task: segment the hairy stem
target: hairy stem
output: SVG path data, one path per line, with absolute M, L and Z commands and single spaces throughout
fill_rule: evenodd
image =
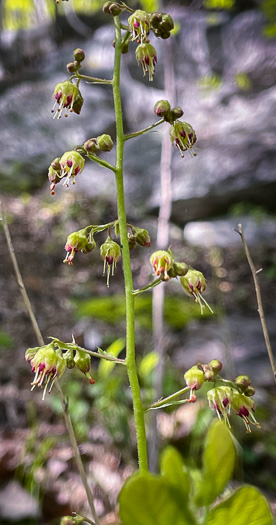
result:
M 124 145 L 125 139 L 123 127 L 120 86 L 121 41 L 121 34 L 120 21 L 118 16 L 114 17 L 115 29 L 115 56 L 114 63 L 113 92 L 116 122 L 116 141 L 117 145 L 116 158 L 116 182 L 117 196 L 118 216 L 122 249 L 125 286 L 126 314 L 126 362 L 128 374 L 133 400 L 134 416 L 136 429 L 139 466 L 141 471 L 147 471 L 148 467 L 146 438 L 144 416 L 144 411 L 141 400 L 140 390 L 136 368 L 135 355 L 134 326 L 134 298 L 132 294 L 133 286 L 130 256 L 128 244 L 128 236 L 126 215 L 124 198 L 123 165 Z
M 245 252 L 250 269 L 251 270 L 254 282 L 257 301 L 258 309 L 266 346 L 270 362 L 274 377 L 276 383 L 276 368 L 269 336 L 266 323 L 265 318 L 263 307 L 260 287 L 258 277 L 258 272 L 256 270 L 249 251 L 243 232 L 242 226 L 243 225 L 239 224 L 237 233 L 240 235 Z
M 101 525 L 95 509 L 92 492 L 89 486 L 79 450 L 73 426 L 70 415 L 68 411 L 68 403 L 65 398 L 58 379 L 56 379 L 55 383 L 62 406 L 64 418 L 67 430 L 75 456 L 77 465 L 87 496 L 91 512 L 96 524 L 97 525 Z M 4 210 L 2 205 L 0 202 L 0 210 L 3 222 L 4 232 L 9 252 L 16 277 L 18 286 L 19 286 L 25 304 L 39 345 L 43 346 L 45 344 L 28 296 L 17 261 L 14 250 Z
M 165 398 L 161 399 L 150 406 L 147 410 L 155 409 L 160 407 L 161 409 L 162 407 L 162 406 L 174 400 L 175 398 L 189 390 L 189 387 L 187 386 L 185 387 L 171 395 Z M 184 400 L 187 401 L 189 400 Z

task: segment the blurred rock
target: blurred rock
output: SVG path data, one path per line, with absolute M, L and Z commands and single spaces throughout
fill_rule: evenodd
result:
M 38 502 L 26 491 L 22 487 L 17 481 L 12 481 L 7 484 L 6 488 L 0 489 L 0 516 L 2 519 L 6 519 L 10 521 L 17 521 L 30 518 L 37 519 L 40 517 L 40 514 Z

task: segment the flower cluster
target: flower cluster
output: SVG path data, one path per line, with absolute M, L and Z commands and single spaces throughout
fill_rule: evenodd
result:
M 68 237 L 65 245 L 65 249 L 67 253 L 65 258 L 63 262 L 67 263 L 71 266 L 73 263 L 73 259 L 76 253 L 80 251 L 85 254 L 91 252 L 96 246 L 94 238 L 92 234 L 89 230 L 89 228 L 85 228 L 78 231 L 71 233 Z
M 215 386 L 207 392 L 207 398 L 211 409 L 216 411 L 219 419 L 223 419 L 226 424 L 231 427 L 229 419 L 231 411 L 243 419 L 247 433 L 251 432 L 250 424 L 254 424 L 258 429 L 260 426 L 254 416 L 255 408 L 254 402 L 251 398 L 255 391 L 251 384 L 251 379 L 247 376 L 238 376 L 234 382 L 225 380 L 218 375 L 223 366 L 220 360 L 215 359 L 206 364 L 198 364 L 189 369 L 184 375 L 186 383 L 190 390 L 189 402 L 196 402 L 196 396 L 195 392 L 200 389 L 205 382 L 214 382 Z
M 72 349 L 66 351 L 53 341 L 50 344 L 39 347 L 30 348 L 26 351 L 25 356 L 26 361 L 31 363 L 32 370 L 35 374 L 34 378 L 31 384 L 32 386 L 31 391 L 36 387 L 34 386 L 44 387 L 42 399 L 44 400 L 47 390 L 50 393 L 53 387 L 56 378 L 60 378 L 64 374 L 66 367 L 70 369 L 76 366 L 81 372 L 85 374 L 91 384 L 95 383 L 89 372 L 91 364 L 89 354 L 81 349 L 71 350 Z

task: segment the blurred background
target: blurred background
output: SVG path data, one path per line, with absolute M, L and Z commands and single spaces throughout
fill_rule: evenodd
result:
M 194 364 L 221 358 L 227 378 L 248 373 L 256 389 L 256 416 L 263 429 L 247 434 L 241 421 L 232 420 L 234 433 L 243 448 L 242 461 L 237 470 L 235 483 L 245 481 L 260 487 L 276 509 L 276 446 L 275 387 L 259 319 L 252 276 L 236 229 L 241 222 L 259 276 L 272 348 L 276 343 L 275 305 L 276 301 L 275 135 L 276 121 L 276 0 L 214 0 L 170 1 L 144 0 L 140 3 L 130 0 L 130 7 L 170 12 L 175 22 L 175 31 L 169 40 L 151 39 L 159 55 L 154 82 L 148 82 L 135 60 L 136 43 L 130 43 L 128 54 L 122 56 L 122 98 L 125 132 L 134 132 L 158 120 L 153 111 L 156 101 L 165 98 L 184 109 L 183 119 L 191 124 L 197 133 L 196 157 L 182 157 L 168 141 L 169 123 L 125 144 L 125 182 L 128 222 L 149 230 L 152 248 L 137 247 L 131 251 L 135 288 L 144 287 L 153 279 L 149 258 L 153 250 L 170 246 L 176 257 L 203 272 L 207 280 L 206 298 L 214 311 L 212 316 L 206 308 L 203 315 L 177 281 L 162 284 L 153 301 L 151 291 L 136 297 L 137 362 L 145 405 L 184 387 L 183 373 Z M 122 270 L 120 262 L 108 290 L 98 249 L 87 255 L 77 254 L 72 267 L 63 264 L 65 240 L 70 233 L 89 224 L 103 224 L 116 219 L 115 185 L 108 171 L 88 161 L 74 188 L 57 185 L 55 197 L 50 194 L 47 172 L 51 161 L 89 138 L 107 133 L 116 138 L 111 87 L 81 83 L 84 105 L 80 115 L 70 114 L 69 119 L 52 120 L 53 86 L 67 78 L 66 64 L 72 61 L 74 48 L 82 47 L 87 55 L 80 73 L 111 79 L 114 55 L 112 18 L 101 11 L 102 0 L 72 0 L 56 5 L 53 0 L 2 0 L 0 7 L 0 104 L 1 110 L 0 145 L 1 196 L 22 275 L 44 338 L 54 336 L 69 342 L 73 334 L 77 343 L 91 350 L 102 348 L 124 357 L 124 304 Z M 58 523 L 58 517 L 76 510 L 88 513 L 85 496 L 66 435 L 59 401 L 54 392 L 42 403 L 40 390 L 30 393 L 31 369 L 24 359 L 25 349 L 38 345 L 13 274 L 9 255 L 1 230 L 0 397 L 0 523 L 35 524 Z M 92 386 L 74 370 L 68 370 L 62 379 L 89 478 L 95 496 L 97 509 L 106 524 L 114 522 L 113 510 L 121 485 L 136 467 L 135 439 L 130 394 L 124 369 L 108 367 L 92 359 L 92 374 L 97 382 Z M 176 446 L 193 467 L 199 465 L 203 439 L 213 415 L 202 392 L 197 403 L 159 411 L 154 422 L 147 418 L 152 469 L 158 469 L 158 450 L 170 443 Z M 98 246 L 106 239 L 104 234 L 97 235 Z M 103 157 L 113 163 L 113 151 Z

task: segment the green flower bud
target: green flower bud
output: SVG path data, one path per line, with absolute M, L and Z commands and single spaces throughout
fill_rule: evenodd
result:
M 104 3 L 102 7 L 102 10 L 103 12 L 108 14 L 109 12 L 109 7 L 114 3 L 110 1 L 108 1 Z
M 83 521 L 82 517 L 65 516 L 61 519 L 60 524 L 61 525 L 79 525 L 84 522 Z
M 162 30 L 170 32 L 174 27 L 174 23 L 172 18 L 169 14 L 163 13 L 162 14 L 162 18 L 160 24 L 160 26 Z
M 154 107 L 154 111 L 157 116 L 162 118 L 163 117 L 166 121 L 167 117 L 170 117 L 171 112 L 171 108 L 169 102 L 166 100 L 161 100 L 157 102 Z
M 107 286 L 109 287 L 110 272 L 113 277 L 115 268 L 117 263 L 121 258 L 121 249 L 119 245 L 109 236 L 108 237 L 105 242 L 101 245 L 100 250 L 100 255 L 104 262 L 103 276 L 107 268 Z
M 45 379 L 44 389 L 42 399 L 44 400 L 47 389 L 50 382 L 49 394 L 51 392 L 55 379 L 62 376 L 66 368 L 66 362 L 63 358 L 61 353 L 59 354 L 55 349 L 53 343 L 38 348 L 28 349 L 25 355 L 26 360 L 29 361 L 32 367 L 32 372 L 36 373 L 32 383 L 31 384 L 32 386 L 31 391 L 37 386 L 42 387 Z M 34 350 L 34 354 L 30 361 L 31 350 Z
M 177 106 L 173 108 L 171 114 L 172 112 L 172 120 L 174 121 L 182 117 L 184 112 L 183 111 L 181 107 L 179 106 Z
M 136 237 L 134 235 L 128 234 L 128 245 L 130 250 L 132 250 L 136 245 Z
M 184 378 L 188 387 L 190 388 L 190 401 L 196 401 L 195 394 L 194 395 L 195 390 L 199 390 L 203 384 L 205 380 L 204 376 L 204 372 L 196 365 L 191 368 L 184 374 Z
M 168 39 L 170 36 L 170 32 L 165 30 L 162 30 L 162 28 L 160 28 L 160 37 L 163 39 Z
M 144 11 L 140 10 L 137 10 L 128 18 L 129 30 L 132 34 L 132 40 L 140 39 L 138 40 L 143 41 L 147 38 L 147 37 L 150 31 L 150 18 L 148 14 Z
M 221 371 L 223 367 L 223 365 L 221 361 L 217 359 L 212 359 L 208 364 L 215 373 L 217 373 Z
M 79 48 L 77 48 L 74 52 L 74 60 L 78 62 L 82 62 L 85 58 L 85 54 L 84 50 L 83 50 Z
M 75 354 L 74 359 L 75 364 L 80 371 L 86 376 L 91 384 L 93 384 L 96 382 L 94 381 L 89 373 L 91 365 L 91 362 L 90 355 L 83 351 L 79 350 L 77 350 Z
M 80 251 L 85 254 L 90 252 L 96 247 L 96 243 L 91 233 L 87 233 L 87 229 L 83 229 L 72 233 L 68 236 L 67 241 L 65 245 L 65 249 L 67 253 L 66 257 L 63 262 L 72 265 L 73 263 L 73 259 L 76 253 Z
M 248 375 L 239 375 L 235 380 L 235 382 L 240 388 L 243 392 L 250 386 L 251 386 L 251 380 Z
M 66 177 L 63 184 L 68 188 L 70 179 L 72 179 L 72 183 L 75 184 L 75 178 L 77 174 L 81 173 L 84 167 L 85 162 L 82 156 L 76 151 L 72 150 L 63 154 L 60 160 L 61 173 L 60 178 Z
M 159 276 L 164 278 L 164 280 L 169 280 L 170 276 L 168 274 L 169 270 L 172 268 L 173 264 L 173 258 L 167 251 L 161 250 L 155 252 L 151 255 L 150 260 L 151 264 L 152 264 L 155 275 Z
M 155 48 L 149 43 L 141 43 L 136 49 L 136 55 L 137 63 L 142 65 L 143 73 L 144 77 L 148 71 L 149 74 L 149 81 L 152 81 L 155 73 L 155 66 L 157 62 L 157 54 Z
M 129 50 L 129 43 L 130 41 L 128 40 L 122 44 L 121 50 L 122 54 L 127 54 Z
M 137 227 L 132 227 L 132 232 L 136 242 L 141 246 L 145 246 L 150 247 L 150 237 L 148 231 L 145 229 L 144 229 Z
M 248 386 L 244 392 L 245 395 L 250 397 L 254 395 L 255 393 L 255 388 L 251 385 L 249 386 Z
M 100 150 L 105 151 L 111 151 L 113 147 L 113 142 L 110 136 L 111 135 L 104 134 L 96 138 Z
M 174 262 L 173 267 L 174 270 L 176 274 L 176 276 L 182 276 L 186 275 L 189 269 L 189 266 L 184 262 Z
M 61 168 L 60 163 L 60 157 L 55 158 L 51 163 L 51 167 L 52 166 L 54 170 L 60 172 Z
M 73 62 L 69 62 L 71 63 L 68 63 L 66 67 L 69 74 L 70 73 L 76 73 L 74 72 L 78 71 L 79 67 L 79 63 Z M 77 68 L 76 66 L 77 63 Z
M 68 80 L 64 82 L 58 83 L 55 87 L 52 97 L 55 101 L 52 111 L 54 114 L 53 119 L 58 115 L 58 119 L 61 118 L 63 110 L 66 109 L 70 112 L 80 113 L 83 103 L 83 99 L 81 94 L 77 86 Z M 56 104 L 59 108 L 55 111 Z M 68 116 L 68 113 L 65 113 L 65 116 Z
M 162 20 L 162 13 L 156 12 L 155 12 L 150 15 L 150 24 L 152 28 L 157 29 L 159 26 Z
M 188 150 L 191 154 L 191 150 L 192 151 L 191 155 L 196 156 L 196 154 L 193 150 L 193 147 L 197 139 L 195 132 L 190 124 L 176 120 L 174 124 L 170 127 L 170 135 L 172 143 L 174 143 L 180 152 L 182 158 L 184 156 L 183 152 Z
M 112 2 L 110 6 L 109 7 L 109 12 L 113 15 L 111 16 L 116 16 L 120 15 L 124 8 L 125 7 L 121 6 L 117 3 Z
M 88 139 L 83 145 L 84 149 L 89 153 L 91 153 L 96 154 L 99 150 L 99 146 L 96 138 L 90 138 L 92 139 Z
M 51 194 L 54 195 L 55 193 L 55 188 L 56 184 L 60 182 L 61 178 L 61 176 L 60 171 L 55 170 L 51 164 L 48 171 L 48 178 L 50 182 L 50 186 Z

